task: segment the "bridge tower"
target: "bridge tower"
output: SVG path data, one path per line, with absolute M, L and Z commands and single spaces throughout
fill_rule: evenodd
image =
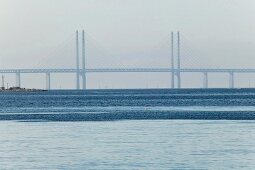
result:
M 175 88 L 175 79 L 174 64 L 174 35 L 172 31 L 171 34 L 171 68 L 172 70 L 171 75 L 172 73 L 171 78 L 171 87 L 174 88 Z
M 76 89 L 79 90 L 80 88 L 80 77 L 79 62 L 79 33 L 77 29 L 76 34 L 76 70 L 77 68 L 76 73 Z
M 180 72 L 181 68 L 181 60 L 180 56 L 181 58 L 180 54 L 181 56 L 180 51 L 180 34 L 181 33 L 177 32 L 177 77 L 178 85 L 177 83 L 178 88 L 181 88 L 181 70 Z
M 86 63 L 85 58 L 85 32 L 86 31 L 82 30 L 82 86 L 84 91 L 86 88 L 86 76 L 85 61 Z

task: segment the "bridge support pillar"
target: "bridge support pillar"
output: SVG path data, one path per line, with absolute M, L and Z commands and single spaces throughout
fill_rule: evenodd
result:
M 50 76 L 50 72 L 47 72 L 46 75 L 46 90 L 50 90 L 51 87 L 50 84 L 51 86 L 50 79 L 51 81 Z
M 20 72 L 16 72 L 16 87 L 21 87 L 20 76 Z
M 229 72 L 229 88 L 234 88 L 234 72 Z
M 203 74 L 203 88 L 208 88 L 208 74 L 209 73 L 205 72 Z
M 179 69 L 177 73 L 178 83 L 178 88 L 181 88 L 181 74 Z
M 82 75 L 83 85 L 83 89 L 86 90 L 87 89 L 86 84 L 86 71 L 83 71 Z

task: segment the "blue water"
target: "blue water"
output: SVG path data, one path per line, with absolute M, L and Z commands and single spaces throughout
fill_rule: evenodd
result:
M 255 89 L 236 89 L 232 90 L 220 89 L 213 89 L 203 90 L 199 89 L 175 90 L 108 90 L 68 91 L 32 92 L 26 93 L 20 92 L 0 93 L 0 169 L 255 169 Z

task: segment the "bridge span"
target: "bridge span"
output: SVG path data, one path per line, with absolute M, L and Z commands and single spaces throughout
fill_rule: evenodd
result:
M 85 69 L 85 73 L 92 73 L 115 72 L 144 72 L 142 73 L 151 72 L 156 72 L 171 73 L 175 73 L 179 71 L 182 73 L 255 73 L 255 69 L 216 69 L 212 68 L 208 69 L 194 68 L 183 68 L 179 70 L 178 69 L 160 68 L 112 68 L 93 68 L 89 69 Z M 76 73 L 78 69 L 0 69 L 0 73 Z M 83 70 L 79 68 L 79 73 L 82 74 Z
M 81 76 L 85 73 L 85 77 L 90 73 L 122 73 L 120 72 L 127 73 L 154 73 L 152 72 L 159 73 L 165 73 L 174 74 L 174 76 L 178 76 L 178 73 L 200 73 L 203 77 L 203 86 L 204 88 L 208 88 L 208 74 L 211 73 L 225 73 L 229 74 L 229 88 L 234 88 L 234 74 L 237 73 L 255 73 L 255 69 L 216 69 L 210 68 L 212 69 L 191 68 L 174 69 L 164 68 L 124 68 L 126 69 L 120 68 L 98 68 L 84 69 L 86 70 L 80 69 L 79 70 L 75 69 L 72 69 L 65 68 L 61 69 L 0 69 L 0 73 L 5 74 L 12 74 L 10 73 L 16 74 L 16 86 L 19 87 L 21 86 L 21 74 L 42 73 L 46 75 L 46 89 L 48 89 L 49 90 L 51 86 L 50 82 L 50 75 L 56 73 L 73 73 L 77 74 L 77 70 L 78 71 L 80 77 Z

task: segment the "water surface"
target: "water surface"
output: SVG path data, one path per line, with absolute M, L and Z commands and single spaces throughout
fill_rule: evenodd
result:
M 172 90 L 162 89 L 160 90 L 94 90 L 84 91 L 58 91 L 23 93 L 0 93 L 0 169 L 134 169 L 255 169 L 255 89 L 236 89 L 232 90 L 220 89 L 214 89 Z
M 204 119 L 215 120 L 219 119 L 238 120 L 255 120 L 255 89 L 185 89 L 181 90 L 155 89 L 150 90 L 100 90 L 72 91 L 27 92 L 12 92 L 0 94 L 0 120 L 33 120 L 56 121 L 88 121 L 117 120 L 139 120 L 143 119 L 147 120 L 164 119 Z
M 12 122 L 6 121 L 0 123 L 0 129 L 1 133 L 0 142 L 0 161 L 1 169 L 104 169 L 198 169 L 255 169 L 255 121 L 237 121 L 223 120 L 219 121 L 203 120 L 128 120 L 130 121 L 76 122 Z

